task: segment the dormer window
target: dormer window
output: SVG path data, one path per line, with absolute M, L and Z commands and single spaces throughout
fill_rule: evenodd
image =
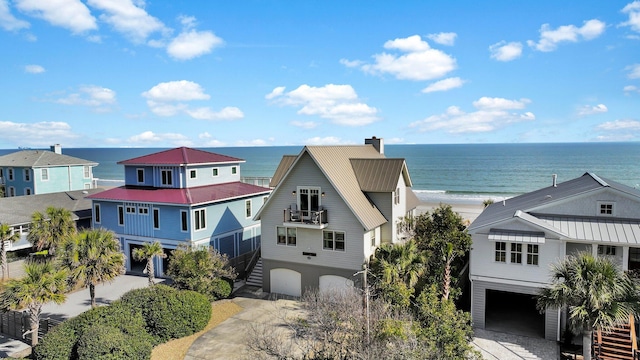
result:
M 144 175 L 144 169 L 142 168 L 138 168 L 137 171 L 137 182 L 141 184 L 145 182 Z
M 232 174 L 236 174 L 237 172 L 237 168 L 238 167 L 235 166 L 231 167 L 231 172 Z
M 612 202 L 600 202 L 598 203 L 599 211 L 599 215 L 611 216 L 614 215 L 614 203 Z
M 190 170 L 190 177 L 191 179 L 195 179 L 196 177 L 196 170 Z
M 164 186 L 172 186 L 172 170 L 168 169 L 164 170 L 161 170 L 161 184 Z

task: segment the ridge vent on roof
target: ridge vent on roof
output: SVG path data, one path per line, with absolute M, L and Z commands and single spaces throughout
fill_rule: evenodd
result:
M 586 173 L 599 183 L 603 186 L 608 187 L 609 187 L 609 184 L 603 180 L 595 174 L 590 172 L 588 172 Z

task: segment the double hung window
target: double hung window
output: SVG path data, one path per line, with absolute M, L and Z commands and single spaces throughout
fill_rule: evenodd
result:
M 345 233 L 337 231 L 323 231 L 323 249 L 328 250 L 341 251 L 345 251 Z
M 279 245 L 296 246 L 297 238 L 297 228 L 282 227 L 278 226 L 277 229 L 277 244 Z

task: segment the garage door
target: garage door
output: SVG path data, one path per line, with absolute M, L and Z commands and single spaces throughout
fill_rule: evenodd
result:
M 301 296 L 301 273 L 288 269 L 277 268 L 270 271 L 270 284 L 271 292 L 293 296 Z
M 331 290 L 339 290 L 348 288 L 353 287 L 353 281 L 349 279 L 340 276 L 330 275 L 324 275 L 319 277 L 319 288 L 320 292 Z

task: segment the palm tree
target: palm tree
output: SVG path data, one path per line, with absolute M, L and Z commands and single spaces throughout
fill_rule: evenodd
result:
M 573 332 L 583 334 L 583 357 L 587 360 L 591 360 L 591 342 L 593 331 L 604 330 L 628 322 L 630 314 L 636 314 L 638 310 L 638 291 L 637 287 L 631 278 L 621 270 L 608 258 L 596 258 L 589 253 L 580 253 L 575 256 L 570 256 L 561 262 L 553 266 L 551 272 L 552 283 L 550 287 L 543 289 L 537 297 L 537 306 L 540 311 L 550 308 L 567 307 L 569 324 Z
M 166 255 L 160 243 L 157 241 L 153 243 L 144 243 L 141 248 L 134 249 L 132 254 L 134 259 L 138 261 L 146 260 L 146 265 L 145 270 L 148 276 L 149 284 L 151 287 L 154 283 L 155 270 L 154 267 L 154 258 L 166 258 Z
M 119 275 L 124 274 L 124 270 L 125 256 L 120 250 L 118 241 L 113 232 L 101 228 L 99 229 L 84 230 L 70 238 L 63 244 L 62 253 L 58 258 L 59 263 L 62 268 L 69 270 L 73 284 L 80 284 L 84 287 L 89 287 L 92 308 L 96 307 L 95 294 L 95 286 L 99 283 L 112 280 Z
M 19 279 L 10 280 L 6 285 L 0 295 L 0 303 L 4 309 L 21 309 L 26 307 L 29 310 L 31 330 L 23 335 L 31 333 L 31 343 L 34 347 L 38 342 L 38 336 L 39 324 L 42 306 L 51 301 L 60 304 L 64 302 L 66 298 L 66 285 L 67 275 L 66 271 L 57 269 L 49 262 L 43 263 L 29 263 L 25 264 L 25 276 Z
M 2 277 L 3 281 L 7 279 L 9 274 L 8 270 L 7 255 L 7 250 L 5 244 L 7 241 L 12 243 L 20 239 L 20 233 L 12 233 L 12 228 L 6 224 L 0 224 L 0 260 L 2 268 Z
M 54 255 L 56 247 L 58 247 L 70 236 L 76 233 L 75 223 L 69 210 L 62 208 L 48 207 L 44 213 L 37 211 L 32 214 L 32 219 L 28 237 L 28 241 L 39 251 L 47 247 L 49 255 Z

